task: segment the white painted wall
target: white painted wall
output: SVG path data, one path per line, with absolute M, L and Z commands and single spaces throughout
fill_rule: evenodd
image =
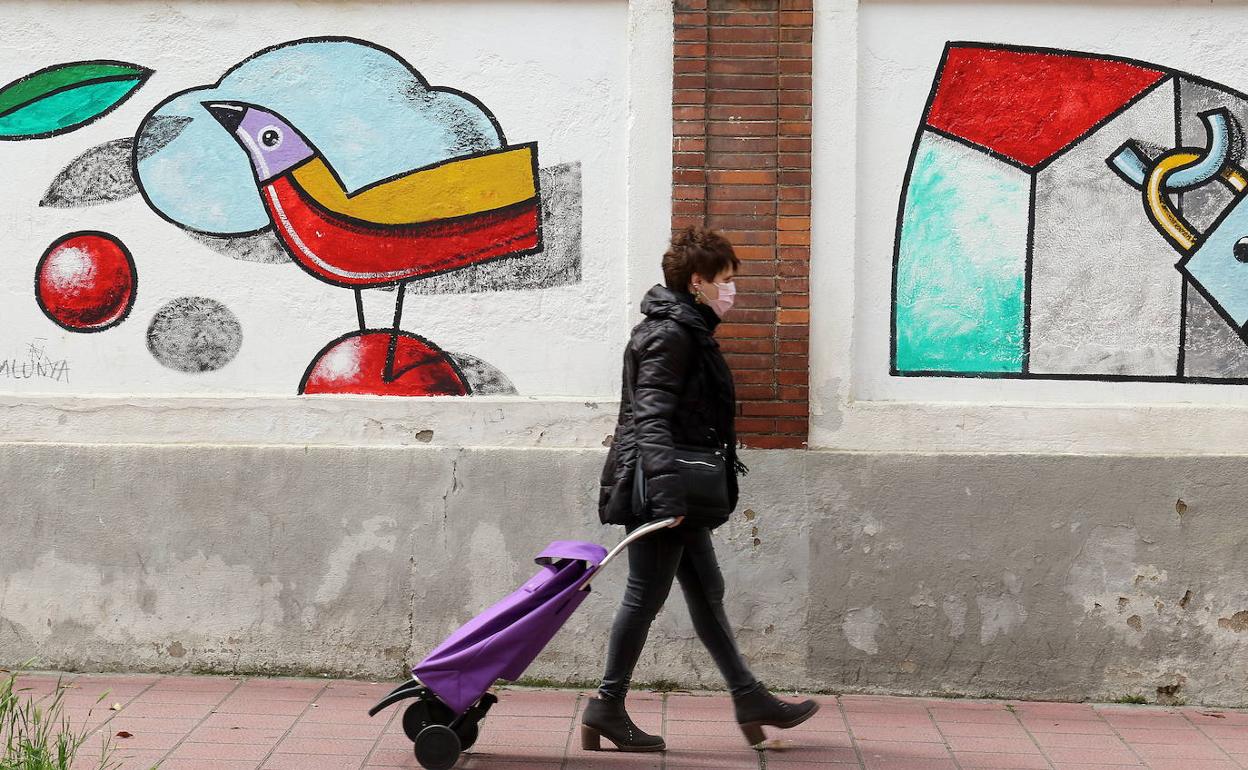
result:
M 890 377 L 888 372 L 891 262 L 898 201 L 911 144 L 946 40 L 968 40 L 1052 47 L 1127 56 L 1201 76 L 1239 90 L 1248 89 L 1248 76 L 1235 55 L 1244 9 L 1238 4 L 1030 3 L 851 2 L 847 0 L 816 1 L 812 313 L 812 446 L 867 451 L 992 451 L 1173 453 L 1239 453 L 1248 423 L 1248 390 L 1232 385 L 1020 381 Z
M 69 381 L 0 378 L 0 410 L 9 416 L 4 435 L 17 440 L 408 443 L 423 427 L 436 428 L 436 443 L 600 445 L 605 430 L 583 404 L 612 401 L 618 394 L 619 356 L 640 295 L 656 278 L 670 214 L 671 5 L 660 0 L 311 3 L 100 2 L 3 2 L 0 71 L 9 80 L 58 62 L 98 58 L 130 61 L 157 71 L 148 84 L 112 114 L 76 132 L 45 140 L 0 143 L 6 183 L 0 190 L 0 226 L 5 234 L 6 269 L 0 280 L 0 358 L 24 358 L 32 341 L 43 346 L 50 358 L 70 362 Z M 148 110 L 175 91 L 215 81 L 231 65 L 267 45 L 314 35 L 348 35 L 381 44 L 403 56 L 432 83 L 467 90 L 494 112 L 511 142 L 538 141 L 541 165 L 583 163 L 583 281 L 546 289 L 435 296 L 407 295 L 403 326 L 450 350 L 483 358 L 512 380 L 521 396 L 415 400 L 294 395 L 303 369 L 322 346 L 356 326 L 352 291 L 318 282 L 291 265 L 255 264 L 217 255 L 156 216 L 138 197 L 93 208 L 48 209 L 36 205 L 56 173 L 83 150 L 132 133 Z M 78 229 L 102 229 L 117 235 L 133 251 L 139 272 L 138 300 L 126 322 L 99 334 L 73 334 L 56 327 L 39 311 L 30 288 L 36 260 L 54 238 Z M 164 302 L 181 295 L 203 295 L 225 302 L 243 322 L 244 342 L 238 357 L 219 372 L 189 375 L 162 367 L 146 350 L 145 332 L 152 315 Z M 390 295 L 366 291 L 370 325 L 382 325 L 393 307 Z M 402 428 L 379 429 L 397 418 Z

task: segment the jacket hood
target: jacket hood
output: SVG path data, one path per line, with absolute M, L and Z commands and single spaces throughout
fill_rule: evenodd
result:
M 673 320 L 711 336 L 720 319 L 709 306 L 696 304 L 692 296 L 686 292 L 677 292 L 657 283 L 645 295 L 641 304 L 641 311 L 647 318 L 663 318 Z

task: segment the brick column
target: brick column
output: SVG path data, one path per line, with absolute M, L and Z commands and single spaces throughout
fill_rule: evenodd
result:
M 796 448 L 805 446 L 808 430 L 810 204 L 811 180 L 811 96 L 813 0 L 676 0 L 673 111 L 673 230 L 700 223 L 718 229 L 732 241 L 742 262 L 736 309 L 717 334 L 734 373 L 739 400 L 738 433 L 745 445 L 758 448 Z

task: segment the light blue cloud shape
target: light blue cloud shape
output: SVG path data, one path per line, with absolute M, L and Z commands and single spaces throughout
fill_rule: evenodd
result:
M 214 100 L 250 102 L 282 115 L 308 138 L 350 191 L 379 180 L 454 157 L 504 147 L 506 139 L 492 114 L 474 97 L 453 89 L 428 85 L 423 76 L 394 53 L 365 41 L 343 38 L 319 38 L 291 42 L 262 51 L 231 68 L 216 85 L 176 93 L 149 114 L 139 129 L 137 147 L 159 147 L 153 152 L 136 152 L 135 164 L 142 195 L 158 214 L 183 228 L 218 235 L 252 233 L 269 225 L 246 154 L 200 103 Z

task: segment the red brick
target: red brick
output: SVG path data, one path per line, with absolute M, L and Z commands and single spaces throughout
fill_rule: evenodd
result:
M 809 292 L 809 278 L 785 278 L 779 280 L 778 285 L 779 290 L 786 297 L 791 297 L 795 295 L 803 295 Z
M 770 370 L 764 369 L 755 369 L 751 370 L 742 370 L 734 372 L 734 381 L 738 386 L 753 384 L 765 384 L 770 385 L 775 383 L 774 373 Z
M 778 148 L 778 140 L 775 136 L 761 137 L 729 137 L 713 136 L 706 139 L 706 148 L 709 152 L 742 153 L 754 152 L 769 153 L 775 153 Z
M 672 210 L 674 214 L 697 214 L 701 215 L 704 211 L 704 206 L 702 201 L 690 200 L 673 200 L 672 205 Z
M 674 106 L 672 112 L 672 118 L 676 121 L 704 121 L 707 117 L 707 110 L 705 106 L 699 105 L 693 105 L 683 106 Z
M 801 245 L 784 245 L 779 248 L 777 252 L 778 258 L 783 261 L 795 261 L 805 263 L 809 261 L 810 254 L 810 250 L 809 246 Z
M 765 231 L 747 230 L 735 230 L 731 228 L 720 228 L 722 234 L 734 244 L 769 245 L 774 244 L 775 240 L 773 231 L 769 230 Z
M 807 372 L 809 368 L 809 361 L 808 356 L 782 353 L 776 359 L 776 368 L 782 370 L 793 370 Z
M 783 325 L 776 327 L 776 331 L 781 339 L 809 338 L 809 325 L 795 325 Z
M 739 435 L 749 433 L 767 435 L 773 434 L 777 432 L 777 421 L 763 418 L 738 418 L 735 424 L 736 430 Z
M 775 278 L 769 276 L 760 278 L 743 278 L 736 280 L 736 284 L 739 291 L 745 293 L 756 293 L 760 292 L 773 293 L 777 290 Z M 734 249 L 737 245 L 734 241 Z
M 776 120 L 778 112 L 776 105 L 772 104 L 716 104 L 711 106 L 707 112 L 707 117 L 712 120 L 726 120 L 730 121 L 741 120 L 745 121 L 764 120 Z
M 780 340 L 778 346 L 780 354 L 799 355 L 807 355 L 809 348 L 809 339 L 799 339 L 797 340 Z
M 777 61 L 771 58 L 752 58 L 734 59 L 712 58 L 706 64 L 707 71 L 718 74 L 764 74 L 771 75 L 781 71 L 799 73 L 803 70 L 795 69 L 781 68 Z M 810 71 L 807 67 L 805 71 Z
M 744 324 L 729 322 L 724 322 L 717 328 L 717 335 L 721 337 L 750 338 L 768 338 L 774 334 L 774 328 L 769 324 Z
M 683 168 L 697 168 L 706 166 L 706 157 L 704 153 L 673 153 L 673 163 L 674 167 Z
M 702 25 L 694 25 L 690 26 L 676 27 L 674 30 L 674 41 L 678 43 L 683 42 L 704 42 L 708 40 L 708 35 L 707 28 Z
M 780 121 L 778 125 L 778 134 L 788 136 L 811 136 L 812 124 L 810 120 L 804 121 Z
M 788 231 L 782 230 L 778 235 L 778 243 L 782 245 L 790 244 L 801 245 L 810 245 L 810 235 L 809 231 Z
M 707 15 L 711 27 L 722 27 L 743 26 L 752 28 L 774 26 L 782 15 L 774 12 L 746 13 L 739 12 L 725 13 L 712 12 Z
M 813 40 L 813 30 L 809 27 L 781 27 L 778 31 L 778 39 L 782 42 L 788 42 L 811 43 Z
M 796 291 L 792 291 L 784 293 L 780 297 L 780 306 L 784 308 L 809 308 L 809 295 L 805 293 L 800 293 Z
M 712 43 L 725 42 L 740 42 L 753 43 L 778 41 L 780 37 L 780 30 L 773 26 L 745 27 L 711 26 L 709 30 L 709 38 Z M 797 42 L 810 42 L 809 39 Z
M 775 136 L 777 123 L 773 121 L 709 121 L 706 125 L 706 133 L 712 136 Z
M 706 171 L 699 169 L 685 169 L 673 171 L 673 181 L 678 184 L 705 184 L 706 178 Z
M 763 185 L 720 185 L 710 188 L 707 192 L 710 200 L 774 200 L 776 196 L 774 187 Z
M 775 346 L 774 341 L 770 339 L 748 338 L 726 338 L 720 337 L 720 348 L 726 353 L 746 353 L 755 354 L 772 353 Z
M 706 220 L 700 215 L 674 215 L 672 219 L 672 224 L 673 228 L 681 229 L 689 227 L 697 227 L 704 226 Z
M 770 201 L 710 201 L 707 208 L 708 213 L 719 215 L 758 215 L 774 216 L 776 204 Z M 737 257 L 755 259 L 762 258 L 775 259 L 775 249 L 766 247 L 766 257 L 759 254 L 752 254 L 748 255 L 738 250 Z
M 735 307 L 746 308 L 763 308 L 774 309 L 777 307 L 775 294 L 738 293 L 736 298 Z
M 802 386 L 791 386 L 779 385 L 776 389 L 777 396 L 780 400 L 789 401 L 797 401 L 806 402 L 809 398 L 809 388 Z
M 776 431 L 781 434 L 790 433 L 795 433 L 805 436 L 808 430 L 809 422 L 808 417 L 785 417 L 776 420 Z
M 778 75 L 778 88 L 783 89 L 811 90 L 812 86 L 812 79 L 810 75 L 786 74 Z
M 679 12 L 688 11 L 705 11 L 707 8 L 707 0 L 675 0 L 675 10 Z
M 812 108 L 808 105 L 781 105 L 777 111 L 781 120 L 803 120 L 807 121 L 811 120 L 812 112 Z
M 788 26 L 799 27 L 803 26 L 808 27 L 812 26 L 814 21 L 812 11 L 782 11 L 779 15 L 779 23 L 783 26 Z
M 676 136 L 695 135 L 700 136 L 706 134 L 707 124 L 701 121 L 673 121 L 673 134 Z
M 673 199 L 678 200 L 704 200 L 706 195 L 706 188 L 701 185 L 673 185 Z
M 753 402 L 742 404 L 742 414 L 749 416 L 785 416 L 804 417 L 808 415 L 809 409 L 806 403 L 780 402 Z
M 676 59 L 696 59 L 703 60 L 707 57 L 708 51 L 708 43 L 703 40 L 692 42 L 677 41 L 674 46 L 674 55 Z
M 790 170 L 782 170 L 777 177 L 778 183 L 782 185 L 792 185 L 809 186 L 811 182 L 811 176 L 810 171 Z
M 793 169 L 806 169 L 811 167 L 811 157 L 810 153 L 778 153 L 777 158 L 778 166 Z
M 779 370 L 775 372 L 776 382 L 781 385 L 798 385 L 805 386 L 808 381 L 808 373 L 805 368 L 800 370 Z
M 780 102 L 780 94 L 774 90 L 719 90 L 709 93 L 702 92 L 709 103 L 720 105 L 736 104 L 759 105 L 774 105 Z M 703 97 L 698 97 L 700 102 Z
M 796 186 L 790 185 L 788 186 L 782 186 L 777 189 L 777 198 L 781 200 L 791 200 L 810 201 L 810 189 L 808 185 L 802 185 Z
M 705 76 L 706 87 L 713 90 L 720 89 L 745 90 L 774 90 L 778 88 L 782 77 L 801 77 L 799 76 L 782 76 L 763 74 L 734 74 L 712 73 Z
M 813 55 L 813 45 L 809 43 L 803 43 L 785 42 L 779 44 L 778 55 L 783 58 L 794 59 L 811 59 Z
M 779 264 L 779 275 L 784 276 L 796 276 L 803 277 L 809 275 L 809 264 L 807 261 L 791 260 L 782 260 Z
M 712 184 L 725 184 L 772 185 L 776 183 L 778 173 L 774 171 L 744 170 L 716 170 L 706 172 L 707 181 Z
M 673 76 L 673 89 L 706 89 L 708 81 L 708 75 L 701 73 L 678 73 Z
M 737 58 L 764 57 L 776 57 L 781 47 L 777 42 L 711 42 L 709 46 L 709 56 L 714 57 Z
M 730 353 L 724 355 L 728 364 L 734 369 L 763 369 L 772 370 L 774 366 L 775 360 L 774 356 L 763 354 L 736 354 Z
M 770 399 L 774 398 L 775 392 L 775 387 L 770 385 L 743 385 L 736 388 L 738 398 L 743 401 L 745 405 L 764 399 Z
M 779 215 L 792 216 L 809 216 L 811 210 L 810 203 L 805 201 L 782 201 L 777 204 L 777 212 Z
M 805 439 L 801 436 L 786 436 L 745 434 L 738 437 L 742 444 L 748 448 L 763 449 L 803 449 L 806 445 Z
M 776 156 L 769 154 L 740 154 L 712 153 L 709 157 L 708 167 L 722 169 L 776 168 Z
M 808 89 L 802 89 L 790 88 L 782 90 L 777 93 L 777 100 L 780 104 L 793 105 L 812 105 L 812 92 Z
M 676 88 L 673 92 L 673 105 L 686 104 L 704 104 L 706 101 L 707 93 L 704 88 Z
M 784 231 L 808 231 L 810 228 L 810 221 L 809 217 L 777 217 L 777 229 Z
M 798 309 L 786 308 L 779 311 L 776 317 L 779 324 L 809 324 L 809 311 L 806 309 Z
M 690 12 L 678 12 L 674 14 L 674 24 L 676 28 L 685 27 L 705 27 L 708 22 L 708 17 L 706 13 Z

